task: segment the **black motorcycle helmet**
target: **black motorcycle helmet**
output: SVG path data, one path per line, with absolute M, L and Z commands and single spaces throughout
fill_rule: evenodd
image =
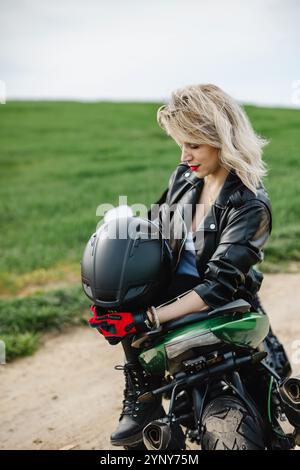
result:
M 117 310 L 121 308 L 142 309 L 146 308 L 154 302 L 157 295 L 170 284 L 171 278 L 172 252 L 166 239 L 162 237 L 159 227 L 152 221 L 139 217 L 122 217 L 105 222 L 92 236 L 86 246 L 81 263 L 81 275 L 84 292 L 98 307 Z

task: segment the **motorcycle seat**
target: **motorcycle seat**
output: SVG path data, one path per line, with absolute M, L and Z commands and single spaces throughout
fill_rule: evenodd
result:
M 158 329 L 145 333 L 140 334 L 135 336 L 131 345 L 136 348 L 140 347 L 141 344 L 148 339 L 154 339 L 162 334 L 175 329 L 210 318 L 217 315 L 235 313 L 244 313 L 250 310 L 251 305 L 243 299 L 237 299 L 237 300 L 230 302 L 226 304 L 221 307 L 215 309 L 209 308 L 198 312 L 194 312 L 181 317 L 177 319 L 171 320 L 162 324 Z

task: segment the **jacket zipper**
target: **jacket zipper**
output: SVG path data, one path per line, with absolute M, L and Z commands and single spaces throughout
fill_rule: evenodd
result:
M 176 209 L 179 213 L 181 218 L 182 219 L 185 232 L 185 236 L 183 242 L 180 247 L 179 254 L 178 252 L 178 257 L 174 270 L 175 273 L 178 263 L 179 263 L 182 250 L 185 244 L 185 242 L 187 238 L 187 231 L 185 223 L 183 218 L 177 206 Z

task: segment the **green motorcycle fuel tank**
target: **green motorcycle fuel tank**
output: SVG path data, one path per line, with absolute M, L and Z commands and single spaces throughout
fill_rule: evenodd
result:
M 170 331 L 166 331 L 155 338 L 150 343 L 146 341 L 139 355 L 139 360 L 144 369 L 152 374 L 163 374 L 167 371 L 176 371 L 176 362 L 195 356 L 195 350 L 199 354 L 200 350 L 217 349 L 222 347 L 247 348 L 252 349 L 257 347 L 267 335 L 269 330 L 269 321 L 267 316 L 259 312 L 249 311 L 244 313 L 221 314 L 217 316 L 186 325 Z

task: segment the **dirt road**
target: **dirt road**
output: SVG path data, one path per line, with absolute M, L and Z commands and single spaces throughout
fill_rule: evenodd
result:
M 114 370 L 114 365 L 123 363 L 123 355 L 120 346 L 110 347 L 97 332 L 87 328 L 75 328 L 62 335 L 56 336 L 48 336 L 43 346 L 34 356 L 18 360 L 8 365 L 0 367 L 0 449 L 112 449 L 109 443 L 109 437 L 116 425 L 121 407 L 123 380 L 122 372 Z M 261 296 L 263 304 L 270 317 L 273 328 L 283 342 L 291 358 L 295 374 L 300 372 L 300 274 L 295 274 L 265 275 Z

